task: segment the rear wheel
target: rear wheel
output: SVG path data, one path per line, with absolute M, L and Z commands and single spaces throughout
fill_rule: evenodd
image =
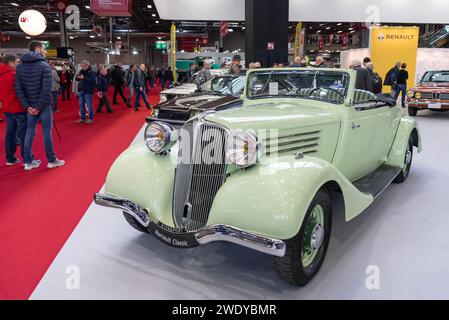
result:
M 123 214 L 126 220 L 129 224 L 130 226 L 139 231 L 144 233 L 148 232 L 147 228 L 143 226 L 133 217 L 128 213 L 124 211 L 123 210 Z
M 408 147 L 405 154 L 404 161 L 404 166 L 400 173 L 398 175 L 393 182 L 396 183 L 402 183 L 408 178 L 410 171 L 412 163 L 413 157 L 413 139 L 410 135 L 408 143 Z
M 276 258 L 275 265 L 276 270 L 280 278 L 293 285 L 304 286 L 311 280 L 318 271 L 324 259 L 330 239 L 332 208 L 328 192 L 324 190 L 320 190 L 315 196 L 307 212 L 300 230 L 298 234 L 293 238 L 286 241 L 286 252 L 284 257 Z
M 417 108 L 409 107 L 408 107 L 408 113 L 410 116 L 414 116 L 413 117 L 417 115 L 418 111 L 418 110 Z

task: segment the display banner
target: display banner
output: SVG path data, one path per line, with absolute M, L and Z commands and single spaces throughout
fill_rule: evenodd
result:
M 348 33 L 342 33 L 342 48 L 345 49 L 348 47 Z
M 375 27 L 371 29 L 371 42 L 370 49 L 371 59 L 375 67 L 375 70 L 384 80 L 387 73 L 397 62 L 406 63 L 409 76 L 407 86 L 410 87 L 414 85 L 415 81 L 416 67 L 419 36 L 419 27 Z M 389 91 L 389 88 L 384 88 L 385 93 Z
M 300 20 L 296 26 L 295 39 L 295 51 L 294 56 L 297 57 L 302 56 L 302 38 L 302 23 Z
M 320 51 L 322 51 L 324 48 L 325 40 L 323 36 L 319 36 L 318 41 L 318 46 Z
M 99 16 L 132 16 L 132 0 L 90 0 L 90 6 L 92 12 Z
M 176 25 L 172 24 L 171 28 L 170 39 L 170 60 L 169 64 L 171 68 L 173 75 L 174 79 L 174 82 L 177 82 L 176 62 L 176 52 L 177 48 L 176 43 Z
M 223 38 L 227 36 L 229 31 L 228 30 L 228 22 L 226 21 L 222 21 L 220 25 L 220 37 Z

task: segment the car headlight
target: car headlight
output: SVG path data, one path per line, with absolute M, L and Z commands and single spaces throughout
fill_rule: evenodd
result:
M 422 95 L 420 92 L 416 92 L 415 94 L 415 98 L 418 99 L 419 99 L 423 96 Z
M 160 96 L 159 103 L 162 103 L 167 101 L 167 98 L 165 94 L 161 93 Z
M 407 97 L 409 98 L 413 98 L 415 94 L 412 90 L 409 90 L 407 93 Z
M 146 145 L 152 152 L 159 154 L 166 152 L 173 144 L 176 140 L 176 132 L 174 128 L 169 124 L 156 121 L 158 122 L 153 122 L 148 125 L 145 130 L 144 137 Z
M 245 131 L 246 132 L 237 132 L 230 137 L 227 143 L 227 150 L 226 155 L 228 160 L 232 163 L 241 168 L 246 168 L 251 166 L 257 163 L 261 156 L 262 152 L 262 146 L 257 137 L 253 134 L 249 132 Z

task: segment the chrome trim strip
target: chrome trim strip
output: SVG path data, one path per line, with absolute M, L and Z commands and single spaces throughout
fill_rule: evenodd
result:
M 195 235 L 196 239 L 201 245 L 217 241 L 224 241 L 234 243 L 260 252 L 279 257 L 284 257 L 286 248 L 284 241 L 276 239 L 268 238 L 256 235 L 234 227 L 226 225 L 217 224 L 217 225 L 206 226 L 198 231 Z
M 121 209 L 125 211 L 135 218 L 142 226 L 147 227 L 149 226 L 150 222 L 149 216 L 145 210 L 135 203 L 131 201 L 126 199 L 113 196 L 106 194 L 98 193 L 94 193 L 94 202 L 98 205 L 108 207 Z
M 170 124 L 181 125 L 185 124 L 187 122 L 185 121 L 179 120 L 167 119 L 163 119 L 151 117 L 148 117 L 145 119 L 148 124 L 152 122 L 165 122 Z

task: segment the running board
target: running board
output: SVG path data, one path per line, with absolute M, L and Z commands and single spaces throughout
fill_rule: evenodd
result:
M 356 188 L 362 192 L 371 194 L 375 198 L 383 192 L 392 182 L 400 172 L 402 169 L 395 167 L 388 166 L 384 165 L 372 173 L 361 179 L 353 183 Z

